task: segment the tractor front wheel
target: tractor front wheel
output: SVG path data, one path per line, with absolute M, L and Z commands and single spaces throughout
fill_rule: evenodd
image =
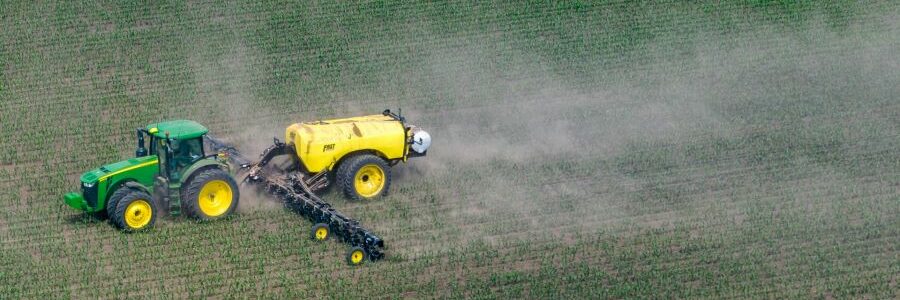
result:
M 239 192 L 238 187 L 233 178 L 227 173 L 219 169 L 208 169 L 201 172 L 192 178 L 183 194 L 182 202 L 185 213 L 189 216 L 196 219 L 206 221 L 218 219 L 226 216 L 232 213 L 238 205 L 239 197 Z
M 116 216 L 117 205 L 121 199 L 135 190 L 129 188 L 124 186 L 122 186 L 115 191 L 109 198 L 108 202 L 106 204 L 106 212 L 108 217 L 112 220 L 114 220 Z
M 150 196 L 150 195 L 142 191 L 127 189 L 127 193 L 117 201 L 115 213 L 112 218 L 116 226 L 126 231 L 131 232 L 139 231 L 147 229 L 153 226 L 158 214 L 157 206 Z

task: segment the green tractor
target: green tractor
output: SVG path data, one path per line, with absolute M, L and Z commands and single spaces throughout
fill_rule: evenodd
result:
M 209 154 L 204 151 L 204 141 L 209 130 L 195 121 L 178 120 L 152 124 L 137 130 L 137 144 L 136 157 L 88 171 L 80 177 L 81 193 L 74 192 L 64 195 L 65 203 L 75 209 L 100 216 L 106 216 L 118 227 L 126 231 L 139 231 L 152 227 L 158 217 L 164 214 L 175 215 L 183 214 L 199 220 L 212 220 L 222 218 L 232 213 L 238 205 L 239 191 L 234 178 L 234 170 L 230 167 L 224 154 Z M 145 143 L 145 135 L 149 137 L 149 153 Z

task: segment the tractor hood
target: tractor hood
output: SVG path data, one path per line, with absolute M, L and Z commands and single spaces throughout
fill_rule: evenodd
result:
M 83 173 L 80 179 L 83 184 L 95 183 L 99 181 L 103 181 L 108 177 L 137 168 L 157 163 L 157 156 L 151 154 L 150 156 L 138 157 L 102 166 L 96 169 Z

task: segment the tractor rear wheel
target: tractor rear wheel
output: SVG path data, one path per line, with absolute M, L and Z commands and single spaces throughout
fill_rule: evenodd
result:
M 152 199 L 149 194 L 139 190 L 125 189 L 127 193 L 117 201 L 115 213 L 112 218 L 116 226 L 125 231 L 132 232 L 144 230 L 153 226 L 159 212 L 155 203 Z
M 347 254 L 346 259 L 347 263 L 351 265 L 361 265 L 368 256 L 363 248 L 358 246 L 353 246 L 355 247 L 351 247 Z
M 232 213 L 238 205 L 239 197 L 239 190 L 237 185 L 233 178 L 223 170 L 217 169 L 209 169 L 201 171 L 193 177 L 182 194 L 182 202 L 185 213 L 189 216 L 199 220 L 206 221 L 218 219 L 226 216 Z
M 364 200 L 373 200 L 387 194 L 390 186 L 391 178 L 391 171 L 386 161 L 378 156 L 367 154 L 350 157 L 347 161 L 343 162 L 338 172 L 337 177 L 344 194 L 348 199 L 357 201 Z

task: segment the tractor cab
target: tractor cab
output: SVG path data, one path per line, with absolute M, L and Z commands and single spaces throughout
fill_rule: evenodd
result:
M 180 181 L 184 171 L 197 162 L 206 158 L 203 145 L 203 138 L 209 130 L 197 122 L 184 120 L 178 120 L 147 125 L 145 129 L 138 129 L 138 147 L 136 151 L 136 157 L 148 156 L 148 152 L 145 146 L 145 134 L 150 137 L 149 147 L 149 155 L 156 155 L 159 160 L 159 174 L 172 182 Z

